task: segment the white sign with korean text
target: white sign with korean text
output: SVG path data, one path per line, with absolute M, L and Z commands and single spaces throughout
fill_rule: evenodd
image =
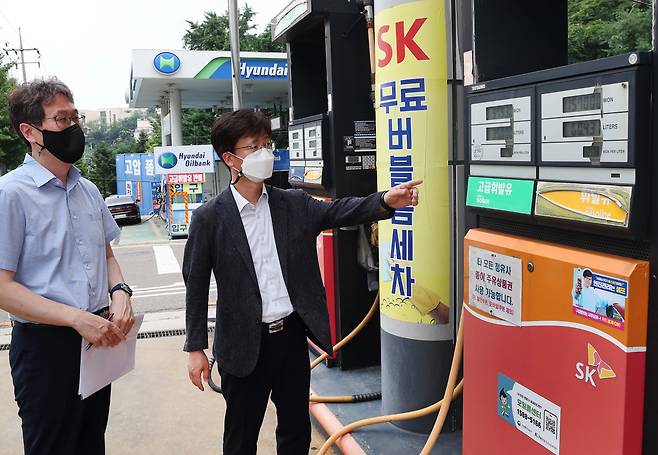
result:
M 522 262 L 520 258 L 504 255 L 472 246 L 469 249 L 469 304 L 496 317 L 521 326 L 522 306 Z

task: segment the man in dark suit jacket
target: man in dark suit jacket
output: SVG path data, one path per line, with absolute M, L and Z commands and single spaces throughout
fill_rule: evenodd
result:
M 186 285 L 186 341 L 184 350 L 189 352 L 189 377 L 201 391 L 209 375 L 208 360 L 204 351 L 208 347 L 207 318 L 210 276 L 213 272 L 217 285 L 216 323 L 213 350 L 220 371 L 223 393 L 227 403 L 223 446 L 224 454 L 255 454 L 258 436 L 270 393 L 277 410 L 277 453 L 282 454 L 308 454 L 310 442 L 310 421 L 308 410 L 310 375 L 306 337 L 310 335 L 327 353 L 332 351 L 324 289 L 317 260 L 316 238 L 324 229 L 353 225 L 390 218 L 396 208 L 417 204 L 419 181 L 411 181 L 387 191 L 362 198 L 342 198 L 329 203 L 317 200 L 300 190 L 283 190 L 262 184 L 272 173 L 273 157 L 269 140 L 270 122 L 262 113 L 249 110 L 240 110 L 221 115 L 212 126 L 211 139 L 214 148 L 231 171 L 232 183 L 229 188 L 194 212 L 184 256 L 183 273 Z

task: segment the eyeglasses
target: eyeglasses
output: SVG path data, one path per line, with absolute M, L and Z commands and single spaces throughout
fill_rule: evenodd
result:
M 269 150 L 273 150 L 273 145 L 270 141 L 266 143 L 261 145 L 253 144 L 235 148 L 234 151 L 237 151 L 243 149 L 249 150 L 250 152 L 254 152 L 260 149 L 261 148 L 265 148 Z
M 85 114 L 77 114 L 70 116 L 62 116 L 58 115 L 54 117 L 46 118 L 46 120 L 53 119 L 57 125 L 57 126 L 62 128 L 67 127 L 74 123 L 80 125 L 84 123 L 85 118 Z

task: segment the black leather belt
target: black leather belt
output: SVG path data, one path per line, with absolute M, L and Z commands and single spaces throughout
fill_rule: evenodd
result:
M 267 323 L 262 323 L 263 332 L 267 334 L 271 334 L 275 333 L 282 332 L 288 328 L 290 324 L 297 316 L 295 312 L 294 312 L 289 315 L 281 319 Z

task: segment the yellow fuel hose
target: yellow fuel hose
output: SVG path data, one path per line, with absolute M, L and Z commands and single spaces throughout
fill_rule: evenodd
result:
M 333 350 L 336 351 L 340 349 L 359 333 L 365 326 L 369 321 L 375 313 L 378 307 L 379 301 L 379 294 L 378 292 L 370 309 L 361 322 L 344 338 L 334 346 L 333 345 Z M 325 352 L 324 352 L 309 365 L 312 370 L 314 368 L 330 356 Z
M 331 435 L 321 448 L 318 454 L 323 455 L 327 453 L 338 439 L 346 434 L 351 432 L 356 429 L 366 426 L 397 421 L 410 420 L 428 415 L 434 412 L 439 411 L 436 422 L 421 454 L 424 455 L 430 452 L 438 440 L 439 435 L 447 416 L 450 404 L 453 399 L 461 394 L 463 390 L 463 378 L 455 387 L 455 382 L 458 374 L 461 362 L 463 342 L 463 307 L 460 320 L 452 363 L 447 386 L 443 399 L 427 407 L 412 411 L 402 413 L 386 415 L 368 418 L 357 421 L 347 425 L 337 432 Z M 442 406 L 445 402 L 446 406 Z
M 363 427 L 377 424 L 381 424 L 396 421 L 410 420 L 430 414 L 438 410 L 442 407 L 443 399 L 429 406 L 416 410 L 402 413 L 379 416 L 363 419 L 344 426 L 341 430 L 331 435 L 317 454 L 322 455 L 326 454 L 337 440 L 346 434 Z M 453 392 L 453 399 L 462 393 L 463 387 L 463 379 L 455 388 Z
M 316 403 L 351 403 L 375 400 L 381 398 L 381 392 L 368 393 L 351 395 L 337 396 L 329 396 L 309 395 L 309 401 Z M 377 311 L 379 304 L 379 293 L 377 293 L 371 307 L 368 312 L 359 324 L 344 338 L 333 347 L 334 352 L 340 349 L 354 338 L 366 325 Z M 328 358 L 330 355 L 324 352 L 309 365 L 311 370 Z
M 461 363 L 463 350 L 463 305 L 462 310 L 452 362 L 450 371 L 443 399 L 441 401 L 443 402 L 440 410 L 432 430 L 420 455 L 429 455 L 438 440 L 449 410 L 453 395 Z

